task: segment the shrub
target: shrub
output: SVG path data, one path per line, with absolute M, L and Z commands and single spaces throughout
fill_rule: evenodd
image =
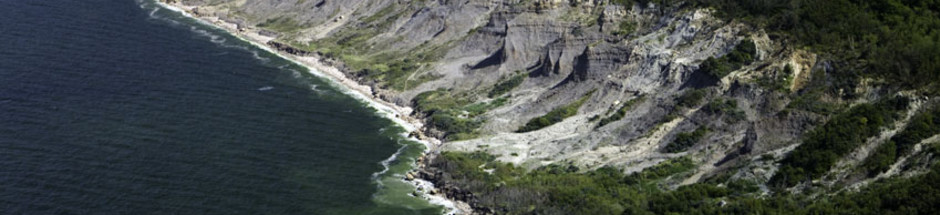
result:
M 493 98 L 504 94 L 521 85 L 527 76 L 528 75 L 522 74 L 518 74 L 506 80 L 500 82 L 496 84 L 492 90 L 488 93 L 488 97 Z
M 890 166 L 895 163 L 897 157 L 896 152 L 896 144 L 892 141 L 888 141 L 876 148 L 876 150 L 872 154 L 867 157 L 861 167 L 861 169 L 867 173 L 870 178 L 890 169 Z
M 469 101 L 445 89 L 439 89 L 437 90 L 424 92 L 416 96 L 413 101 L 417 111 L 423 113 L 429 120 L 429 124 L 444 132 L 445 139 L 450 140 L 459 140 L 475 138 L 478 134 L 476 130 L 482 125 L 482 120 L 478 116 L 494 108 L 504 105 L 509 100 L 505 98 L 494 99 L 488 102 L 484 102 L 469 104 Z
M 935 117 L 935 114 L 940 114 L 940 108 L 934 108 L 919 114 L 915 115 L 904 129 L 900 132 L 896 134 L 887 142 L 877 148 L 875 152 L 866 159 L 861 168 L 870 176 L 874 176 L 887 170 L 901 157 L 909 154 L 914 146 L 925 139 L 940 133 L 940 117 Z
M 645 101 L 645 97 L 640 97 L 633 99 L 623 104 L 615 113 L 608 117 L 600 120 L 600 121 L 596 127 L 601 127 L 612 122 L 614 122 L 622 119 L 630 109 L 638 103 Z
M 701 140 L 709 131 L 707 127 L 702 126 L 691 132 L 683 132 L 677 134 L 675 140 L 669 144 L 665 148 L 665 152 L 672 153 L 682 152 L 693 146 Z
M 940 108 L 934 108 L 919 114 L 915 115 L 904 129 L 890 139 L 897 144 L 897 154 L 902 156 L 909 154 L 912 148 L 923 140 L 940 133 Z
M 523 126 L 518 129 L 517 132 L 520 133 L 538 130 L 540 129 L 554 124 L 560 122 L 566 118 L 576 115 L 576 114 L 579 109 L 590 97 L 594 91 L 591 91 L 574 102 L 554 109 L 548 113 L 544 115 L 530 120 Z
M 677 105 L 685 107 L 693 107 L 699 105 L 703 100 L 706 95 L 705 89 L 693 89 L 687 91 L 677 98 Z
M 879 133 L 882 127 L 889 124 L 899 116 L 899 112 L 905 110 L 908 104 L 908 99 L 901 97 L 891 98 L 872 104 L 863 104 L 857 105 L 849 110 L 835 116 L 823 125 L 815 128 L 804 136 L 804 141 L 781 161 L 781 166 L 778 172 L 771 180 L 771 184 L 778 186 L 791 186 L 804 181 L 815 179 L 829 171 L 830 167 L 841 157 L 850 152 L 861 144 L 868 138 Z
M 706 113 L 713 114 L 719 114 L 727 117 L 733 122 L 737 122 L 746 119 L 746 114 L 742 110 L 738 109 L 737 100 L 731 99 L 717 99 L 708 103 L 703 109 Z
M 737 70 L 744 66 L 751 64 L 755 60 L 756 50 L 756 46 L 751 40 L 745 39 L 740 42 L 731 52 L 724 56 L 718 58 L 710 57 L 703 62 L 700 66 L 700 71 L 701 71 L 715 79 L 720 79 L 733 71 Z

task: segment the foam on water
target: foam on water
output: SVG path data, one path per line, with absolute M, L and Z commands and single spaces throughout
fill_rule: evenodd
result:
M 149 16 L 153 18 L 157 18 L 156 13 L 161 9 L 158 7 L 154 7 L 152 11 L 149 14 Z
M 272 61 L 268 58 L 267 58 L 260 56 L 259 52 L 255 51 L 252 51 L 253 57 L 258 60 L 265 63 Z
M 153 7 L 153 8 L 149 13 L 149 15 L 150 19 L 159 20 L 167 22 L 174 26 L 177 26 L 183 24 L 179 22 L 178 21 L 159 16 L 158 15 L 157 13 L 163 8 L 173 10 L 173 8 L 160 7 L 156 7 L 150 4 L 145 3 L 144 0 L 137 0 L 138 4 L 141 9 L 146 9 L 146 7 Z
M 373 173 L 371 177 L 376 183 L 380 188 L 384 185 L 380 179 L 382 179 L 380 177 L 389 171 L 391 162 L 396 161 L 405 148 L 406 147 L 400 147 L 393 155 L 379 163 L 383 166 L 383 170 Z M 399 144 L 401 144 L 400 141 Z
M 425 194 L 430 190 L 435 189 L 434 184 L 427 180 L 419 179 L 413 180 L 415 186 L 421 188 L 420 190 L 423 190 L 422 197 L 426 200 L 432 204 L 444 206 L 447 210 L 443 213 L 449 215 L 453 215 L 457 213 L 457 207 L 454 202 L 440 196 L 432 195 Z

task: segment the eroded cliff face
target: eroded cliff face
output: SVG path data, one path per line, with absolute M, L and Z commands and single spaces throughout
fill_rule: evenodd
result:
M 619 5 L 606 0 L 470 0 L 466 1 L 282 0 L 258 1 L 236 0 L 182 0 L 183 4 L 197 6 L 195 13 L 222 17 L 225 21 L 277 37 L 276 44 L 299 54 L 318 55 L 338 60 L 349 77 L 374 86 L 377 96 L 399 104 L 416 106 L 417 114 L 429 120 L 431 133 L 448 141 L 441 146 L 442 150 L 471 151 L 482 150 L 498 156 L 500 160 L 532 168 L 552 163 L 569 163 L 589 169 L 613 165 L 632 173 L 673 157 L 689 156 L 701 164 L 694 173 L 673 182 L 677 184 L 693 183 L 707 176 L 754 166 L 735 176 L 768 180 L 775 170 L 773 163 L 798 145 L 803 134 L 825 120 L 827 115 L 790 107 L 792 94 L 819 80 L 829 67 L 813 53 L 790 46 L 751 26 L 718 18 L 713 10 L 685 5 Z M 753 60 L 719 78 L 701 71 L 702 63 L 709 58 L 719 58 L 732 52 L 743 41 L 754 42 Z M 576 114 L 533 131 L 517 132 L 532 120 L 574 103 L 585 98 L 582 105 L 574 107 Z M 708 131 L 678 151 L 666 148 L 704 127 Z M 877 98 L 876 89 L 861 88 L 858 92 L 866 99 Z M 504 84 L 518 75 L 520 83 Z M 824 96 L 818 99 L 846 102 Z M 686 102 L 690 97 L 701 102 Z

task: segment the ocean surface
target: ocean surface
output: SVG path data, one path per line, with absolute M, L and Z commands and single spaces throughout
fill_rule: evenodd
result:
M 425 147 L 402 136 L 403 130 L 369 106 L 300 67 L 220 31 L 144 0 L 0 0 L 0 214 L 439 214 L 442 208 L 408 195 L 413 188 L 399 179 Z

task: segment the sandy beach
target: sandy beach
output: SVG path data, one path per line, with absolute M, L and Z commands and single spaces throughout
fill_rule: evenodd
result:
M 193 12 L 197 7 L 183 5 L 179 3 L 165 3 L 161 1 L 156 1 L 160 6 L 167 9 L 179 12 L 204 24 L 224 30 L 230 34 L 259 48 L 300 65 L 308 68 L 311 74 L 326 79 L 347 94 L 366 103 L 377 110 L 379 114 L 391 120 L 406 130 L 402 135 L 407 137 L 426 146 L 422 158 L 439 147 L 443 142 L 438 139 L 423 134 L 423 120 L 410 116 L 414 110 L 410 107 L 401 106 L 377 97 L 372 87 L 361 84 L 347 77 L 340 69 L 327 65 L 322 59 L 312 56 L 300 56 L 274 50 L 267 43 L 277 38 L 262 35 L 259 29 L 240 27 L 236 24 L 226 22 L 218 17 L 199 15 Z M 433 183 L 420 179 L 407 180 L 403 178 L 402 180 L 417 187 L 414 193 L 434 204 L 445 207 L 445 214 L 469 214 L 473 211 L 467 203 L 449 199 L 440 192 L 432 194 L 428 191 L 435 189 Z M 414 164 L 413 172 L 419 168 L 418 164 Z

